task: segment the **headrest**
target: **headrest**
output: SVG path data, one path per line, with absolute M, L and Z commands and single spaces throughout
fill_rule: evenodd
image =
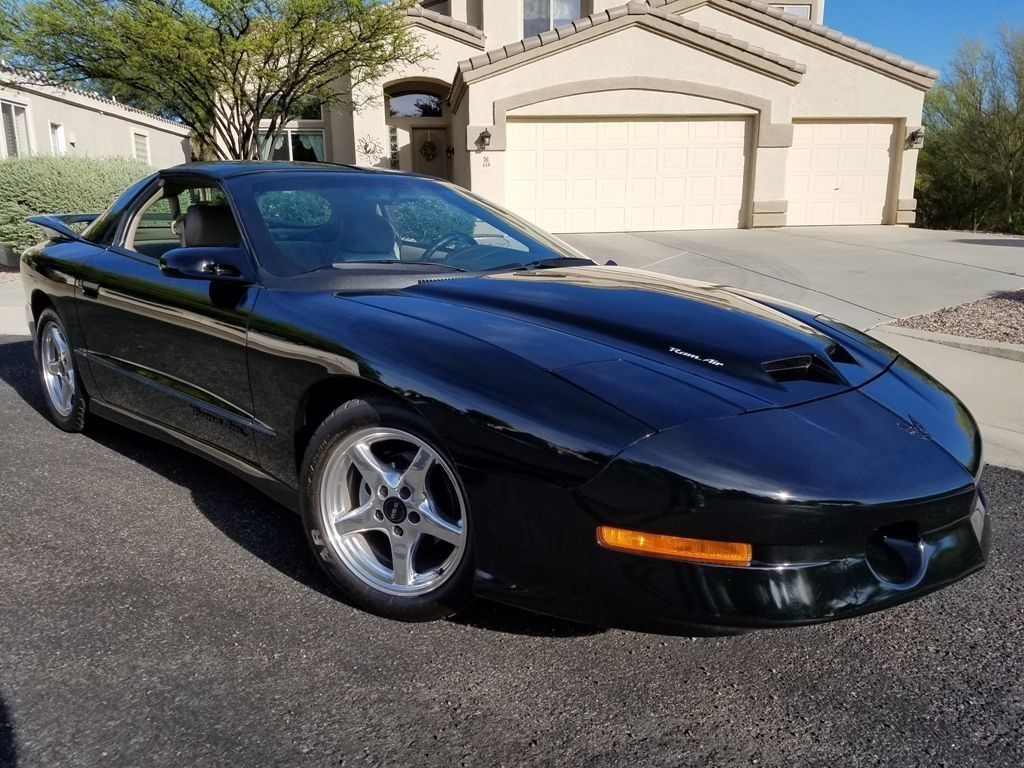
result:
M 394 229 L 388 221 L 375 212 L 367 215 L 346 216 L 342 236 L 342 243 L 344 251 L 352 253 L 392 254 L 395 248 L 396 236 Z
M 208 246 L 237 246 L 240 242 L 240 236 L 230 209 L 224 205 L 192 205 L 188 207 L 183 226 L 183 245 L 187 247 Z

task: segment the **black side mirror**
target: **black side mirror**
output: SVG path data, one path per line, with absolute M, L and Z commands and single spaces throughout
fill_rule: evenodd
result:
M 251 284 L 250 267 L 247 255 L 241 248 L 227 246 L 207 247 L 178 247 L 168 251 L 160 258 L 159 267 L 163 274 L 174 277 L 240 284 Z

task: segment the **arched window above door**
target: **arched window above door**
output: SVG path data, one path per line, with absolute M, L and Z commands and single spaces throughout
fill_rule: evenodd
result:
M 387 102 L 388 116 L 395 118 L 440 118 L 444 116 L 444 100 L 442 96 L 422 90 L 400 90 L 387 93 Z

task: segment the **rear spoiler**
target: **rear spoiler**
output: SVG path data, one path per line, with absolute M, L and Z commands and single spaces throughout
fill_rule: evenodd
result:
M 37 225 L 43 229 L 48 238 L 58 240 L 82 241 L 83 239 L 79 233 L 72 229 L 70 225 L 82 223 L 92 223 L 100 214 L 54 214 L 52 215 L 41 215 L 27 217 L 27 221 Z

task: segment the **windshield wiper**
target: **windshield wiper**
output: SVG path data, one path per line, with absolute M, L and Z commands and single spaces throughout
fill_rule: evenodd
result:
M 567 266 L 594 266 L 597 264 L 588 258 L 582 257 L 563 256 L 561 257 L 551 257 L 539 259 L 524 263 L 522 262 L 514 262 L 487 269 L 486 272 L 514 269 L 538 269 L 555 268 Z
M 421 261 L 406 261 L 394 259 L 382 259 L 378 260 L 361 260 L 332 263 L 331 268 L 355 264 L 394 265 L 428 267 L 436 267 L 453 271 L 466 272 L 467 270 L 462 268 L 447 264 L 437 262 Z

